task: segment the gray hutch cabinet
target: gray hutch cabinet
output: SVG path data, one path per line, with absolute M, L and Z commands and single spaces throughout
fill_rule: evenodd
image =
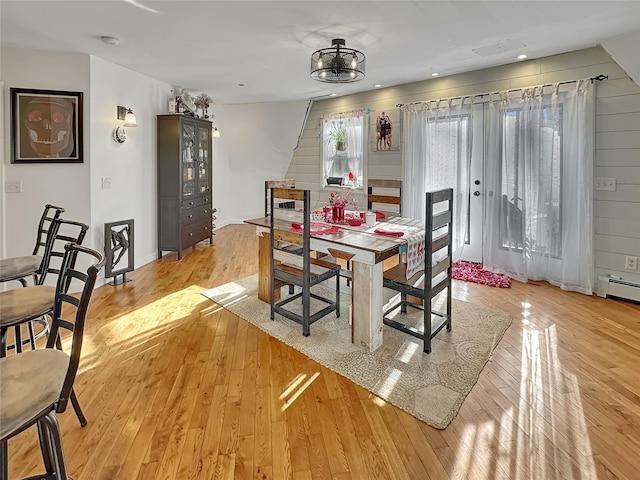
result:
M 162 251 L 177 251 L 178 260 L 182 259 L 182 250 L 207 239 L 212 243 L 212 136 L 212 125 L 209 121 L 180 114 L 157 115 L 158 169 L 158 258 L 162 257 Z

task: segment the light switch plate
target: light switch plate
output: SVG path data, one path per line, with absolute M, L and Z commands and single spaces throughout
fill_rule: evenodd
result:
M 616 191 L 616 178 L 605 178 L 601 177 L 599 178 L 595 178 L 595 190 L 604 191 Z
M 22 193 L 22 181 L 18 180 L 7 180 L 5 183 L 5 192 L 8 193 Z

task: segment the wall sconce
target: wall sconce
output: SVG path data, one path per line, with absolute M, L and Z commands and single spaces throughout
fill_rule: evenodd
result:
M 119 143 L 124 143 L 126 139 L 126 133 L 123 127 L 137 127 L 137 121 L 135 116 L 131 108 L 121 106 L 117 106 L 117 116 L 118 120 L 124 120 L 123 125 L 116 128 L 114 132 L 114 139 Z
M 212 132 L 212 138 L 220 138 L 220 131 L 214 126 L 213 125 Z
M 124 120 L 123 126 L 128 127 L 136 127 L 137 123 L 136 118 L 131 108 L 123 107 L 118 105 L 117 110 L 118 120 Z

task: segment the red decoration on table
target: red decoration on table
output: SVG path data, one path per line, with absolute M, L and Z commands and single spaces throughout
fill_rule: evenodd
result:
M 337 223 L 344 222 L 345 218 L 344 216 L 345 214 L 345 210 L 344 206 L 338 206 L 334 205 L 332 208 L 332 219 L 333 223 Z
M 374 212 L 376 216 L 376 220 L 384 219 L 387 216 L 383 213 L 378 211 L 376 211 Z
M 330 234 L 334 234 L 339 231 L 339 227 L 333 225 L 329 225 L 319 222 L 310 222 L 311 235 Z M 303 224 L 295 222 L 291 224 L 293 232 L 301 232 L 304 228 Z
M 390 236 L 395 237 L 402 237 L 405 233 L 400 231 L 389 230 L 381 228 L 374 229 L 374 233 L 382 235 Z
M 511 285 L 511 279 L 508 275 L 494 273 L 483 269 L 481 264 L 461 261 L 455 261 L 452 266 L 452 278 L 501 288 L 509 288 Z

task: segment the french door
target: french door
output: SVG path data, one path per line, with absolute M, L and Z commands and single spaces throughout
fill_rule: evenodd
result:
M 468 187 L 468 221 L 466 227 L 466 237 L 461 256 L 461 260 L 472 262 L 482 263 L 484 211 L 484 200 L 486 192 L 484 186 L 484 163 L 483 104 L 473 105 L 472 114 L 472 147 L 470 164 L 467 177 Z

